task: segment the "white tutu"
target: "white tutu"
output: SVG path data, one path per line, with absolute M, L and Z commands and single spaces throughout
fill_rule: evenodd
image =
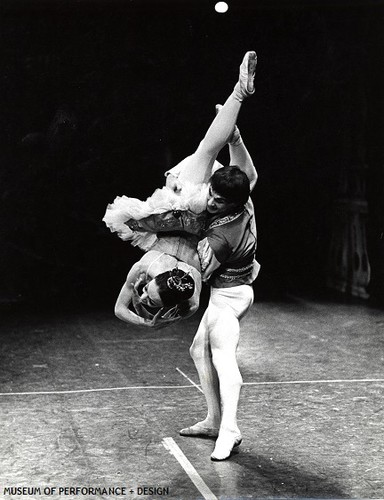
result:
M 124 223 L 131 219 L 139 220 L 154 214 L 162 213 L 173 210 L 189 210 L 197 214 L 201 213 L 205 210 L 208 196 L 208 184 L 194 184 L 186 182 L 183 186 L 181 192 L 177 193 L 166 187 L 157 190 L 145 201 L 125 196 L 119 196 L 115 198 L 114 202 L 108 205 L 103 220 L 111 232 L 116 232 L 121 239 L 125 241 L 130 241 L 133 246 L 139 246 L 144 252 L 152 247 L 157 240 L 157 237 L 155 233 L 133 231 Z

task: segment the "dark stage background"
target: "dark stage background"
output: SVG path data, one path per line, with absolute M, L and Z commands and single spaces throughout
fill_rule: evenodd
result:
M 227 14 L 216 14 L 213 1 L 114 1 L 18 2 L 1 2 L 0 176 L 1 194 L 0 296 L 2 304 L 21 303 L 36 306 L 94 303 L 112 305 L 132 263 L 142 254 L 110 233 L 101 221 L 107 204 L 121 194 L 144 198 L 163 182 L 163 171 L 194 151 L 214 115 L 214 105 L 227 97 L 237 78 L 238 66 L 246 50 L 255 49 L 259 57 L 256 94 L 243 105 L 239 125 L 260 174 L 254 196 L 259 232 L 258 258 L 263 269 L 255 285 L 256 297 L 277 297 L 298 291 L 326 293 L 327 264 L 340 176 L 344 169 L 366 166 L 367 194 L 369 213 L 367 229 L 368 253 L 372 270 L 369 301 L 383 303 L 384 260 L 383 47 L 384 3 L 368 1 L 233 1 Z

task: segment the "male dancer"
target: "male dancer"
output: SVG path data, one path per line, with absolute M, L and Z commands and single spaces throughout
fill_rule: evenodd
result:
M 253 204 L 249 197 L 258 177 L 251 158 L 242 140 L 237 127 L 233 128 L 244 98 L 254 93 L 254 75 L 257 61 L 255 52 L 247 52 L 240 68 L 240 76 L 233 92 L 219 112 L 225 114 L 220 121 L 223 127 L 229 127 L 228 141 L 231 165 L 239 165 L 241 168 L 231 166 L 218 169 L 210 178 L 210 188 L 207 209 L 209 216 L 209 223 L 204 238 L 198 245 L 199 256 L 202 263 L 203 277 L 211 286 L 211 296 L 190 350 L 208 406 L 208 414 L 204 420 L 180 431 L 181 436 L 202 437 L 217 437 L 215 447 L 211 456 L 211 460 L 224 460 L 230 456 L 234 448 L 240 444 L 242 437 L 237 424 L 237 410 L 242 380 L 236 357 L 240 331 L 239 322 L 253 303 L 253 290 L 251 285 L 258 273 L 260 266 L 255 260 L 256 240 L 256 229 Z M 167 173 L 167 185 L 175 190 L 180 189 L 179 180 L 182 175 L 177 166 Z

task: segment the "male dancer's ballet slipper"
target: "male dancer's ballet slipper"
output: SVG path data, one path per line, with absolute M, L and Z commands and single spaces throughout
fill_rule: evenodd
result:
M 211 461 L 222 461 L 228 459 L 233 453 L 237 451 L 236 448 L 240 445 L 242 441 L 242 435 L 236 435 L 238 436 L 230 437 L 219 438 L 216 442 L 215 448 L 211 455 Z
M 194 437 L 217 438 L 218 434 L 219 433 L 217 428 L 211 428 L 202 426 L 198 424 L 183 429 L 179 431 L 180 436 L 193 437 Z
M 255 91 L 254 82 L 254 78 L 256 69 L 257 61 L 257 57 L 256 52 L 250 51 L 246 53 L 240 66 L 239 79 L 234 89 L 236 98 L 241 101 L 246 97 L 254 93 Z

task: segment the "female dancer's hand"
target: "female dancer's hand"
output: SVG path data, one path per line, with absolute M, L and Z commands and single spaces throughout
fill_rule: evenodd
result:
M 141 273 L 138 277 L 135 283 L 132 283 L 132 295 L 131 299 L 132 301 L 132 305 L 138 315 L 142 318 L 146 320 L 152 320 L 155 316 L 149 312 L 142 304 L 140 299 L 139 288 L 142 285 L 147 283 L 146 273 Z
M 132 283 L 133 289 L 133 298 L 132 300 L 134 304 L 139 300 L 140 300 L 140 296 L 139 291 L 140 286 L 145 286 L 143 285 L 147 284 L 148 280 L 145 273 L 140 273 L 138 277 L 134 283 Z
M 146 324 L 154 329 L 161 329 L 167 326 L 180 320 L 182 317 L 180 316 L 178 307 L 177 305 L 169 309 L 165 308 L 161 308 L 156 314 L 151 321 L 146 323 Z
M 180 193 L 182 188 L 182 186 L 178 179 L 178 178 L 171 174 L 168 174 L 166 178 L 166 187 L 167 187 L 176 193 Z

